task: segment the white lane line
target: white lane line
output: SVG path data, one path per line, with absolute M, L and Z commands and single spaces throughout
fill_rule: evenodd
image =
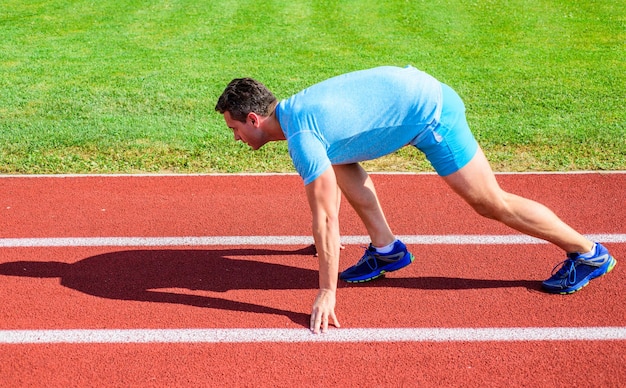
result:
M 89 247 L 94 246 L 139 247 L 188 246 L 240 245 L 308 245 L 313 243 L 312 237 L 307 236 L 187 236 L 180 237 L 82 237 L 40 238 L 0 238 L 0 248 L 37 247 Z M 506 244 L 538 244 L 545 243 L 545 241 L 524 235 L 402 235 L 397 236 L 407 244 L 477 245 Z M 590 234 L 586 236 L 591 240 L 606 243 L 626 243 L 626 234 Z M 341 239 L 344 244 L 369 244 L 369 236 L 342 236 Z
M 91 344 L 102 343 L 128 344 L 133 343 L 244 343 L 267 342 L 277 343 L 316 342 L 475 342 L 508 341 L 626 341 L 626 327 L 529 327 L 525 328 L 381 328 L 331 329 L 325 334 L 315 335 L 306 329 L 157 329 L 100 329 L 96 330 L 80 329 L 58 330 L 0 330 L 0 344 L 22 344 L 87 343 Z
M 257 176 L 300 176 L 294 172 L 259 172 L 245 173 L 241 173 L 149 173 L 127 174 L 116 174 L 112 173 L 108 174 L 0 174 L 0 179 L 43 179 L 92 178 L 164 178 L 173 177 L 177 178 L 194 177 L 232 177 L 236 179 L 240 177 Z M 497 176 L 516 175 L 619 175 L 626 174 L 626 170 L 577 170 L 575 171 L 532 171 L 510 172 L 494 172 Z M 381 171 L 383 172 L 369 172 L 369 175 L 392 175 L 415 176 L 427 175 L 436 176 L 436 172 Z

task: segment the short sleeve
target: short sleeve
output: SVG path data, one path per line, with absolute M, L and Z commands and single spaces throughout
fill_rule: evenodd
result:
M 288 140 L 288 149 L 295 168 L 303 180 L 305 185 L 312 182 L 332 165 L 328 157 L 326 147 L 322 140 L 317 137 L 313 131 L 301 131 L 291 136 Z

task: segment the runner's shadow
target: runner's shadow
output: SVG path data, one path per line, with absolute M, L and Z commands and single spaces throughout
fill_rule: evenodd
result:
M 520 287 L 528 289 L 530 291 L 541 291 L 541 282 L 534 280 L 511 280 L 489 279 L 456 278 L 450 277 L 434 277 L 401 278 L 379 278 L 380 287 L 400 288 L 428 290 L 458 290 L 481 289 L 508 288 L 513 288 Z
M 311 257 L 315 250 L 309 247 L 297 250 L 239 249 L 189 250 L 128 250 L 92 256 L 70 264 L 61 262 L 19 261 L 0 264 L 0 275 L 42 278 L 60 278 L 60 285 L 94 296 L 111 299 L 180 304 L 200 307 L 265 314 L 284 315 L 296 323 L 308 327 L 309 315 L 248 302 L 239 302 L 213 296 L 187 292 L 183 290 L 214 292 L 225 292 L 231 290 L 291 290 L 318 289 L 318 272 L 314 270 L 273 263 L 268 260 L 245 260 L 236 257 L 305 255 Z M 540 290 L 539 282 L 523 280 L 489 280 L 443 277 L 418 277 L 414 278 L 384 278 L 361 284 L 340 283 L 341 288 L 360 286 L 366 287 L 422 289 L 427 290 L 451 290 L 526 287 L 531 290 Z
M 59 262 L 18 261 L 0 264 L 0 274 L 16 276 L 43 278 L 60 278 L 61 285 L 90 295 L 109 299 L 169 303 L 226 310 L 279 315 L 284 315 L 296 323 L 308 327 L 309 315 L 252 303 L 239 302 L 213 296 L 185 293 L 184 289 L 194 291 L 225 292 L 229 290 L 316 289 L 318 284 L 317 271 L 261 261 L 239 259 L 234 257 L 306 255 L 312 258 L 313 250 L 307 247 L 299 250 L 288 251 L 261 249 L 172 250 L 131 250 L 108 253 L 89 257 L 71 264 Z

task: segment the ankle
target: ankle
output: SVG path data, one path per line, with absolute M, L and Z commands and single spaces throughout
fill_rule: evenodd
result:
M 390 253 L 393 249 L 397 240 L 397 239 L 391 242 L 391 243 L 384 246 L 378 246 L 372 245 L 376 250 L 379 253 L 383 254 Z
M 590 251 L 582 253 L 579 254 L 579 257 L 585 259 L 591 258 L 595 256 L 596 254 L 597 245 L 598 244 L 594 243 L 593 246 Z

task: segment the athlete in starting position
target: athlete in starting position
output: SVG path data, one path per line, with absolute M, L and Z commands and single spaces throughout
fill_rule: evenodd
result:
M 375 159 L 410 144 L 422 151 L 445 182 L 482 216 L 497 220 L 523 233 L 551 242 L 566 252 L 567 256 L 560 269 L 542 283 L 547 292 L 567 294 L 579 290 L 591 280 L 607 273 L 615 266 L 616 261 L 601 244 L 592 242 L 563 222 L 550 210 L 537 202 L 503 191 L 499 186 L 487 160 L 468 127 L 463 102 L 454 90 L 429 75 L 410 66 L 404 68 L 385 66 L 341 75 L 312 86 L 281 102 L 262 84 L 250 78 L 233 79 L 219 98 L 215 109 L 223 115 L 226 123 L 234 132 L 235 140 L 241 140 L 255 150 L 271 141 L 286 140 L 295 168 L 302 178 L 312 214 L 313 233 L 319 261 L 319 291 L 312 308 L 310 328 L 315 333 L 327 331 L 329 319 L 334 326 L 339 326 L 335 311 L 340 245 L 338 217 L 338 186 L 366 227 L 372 242 L 360 260 L 338 276 L 346 282 L 360 282 L 372 280 L 384 273 L 400 269 L 413 262 L 413 256 L 391 231 L 380 205 L 372 181 L 359 162 Z

